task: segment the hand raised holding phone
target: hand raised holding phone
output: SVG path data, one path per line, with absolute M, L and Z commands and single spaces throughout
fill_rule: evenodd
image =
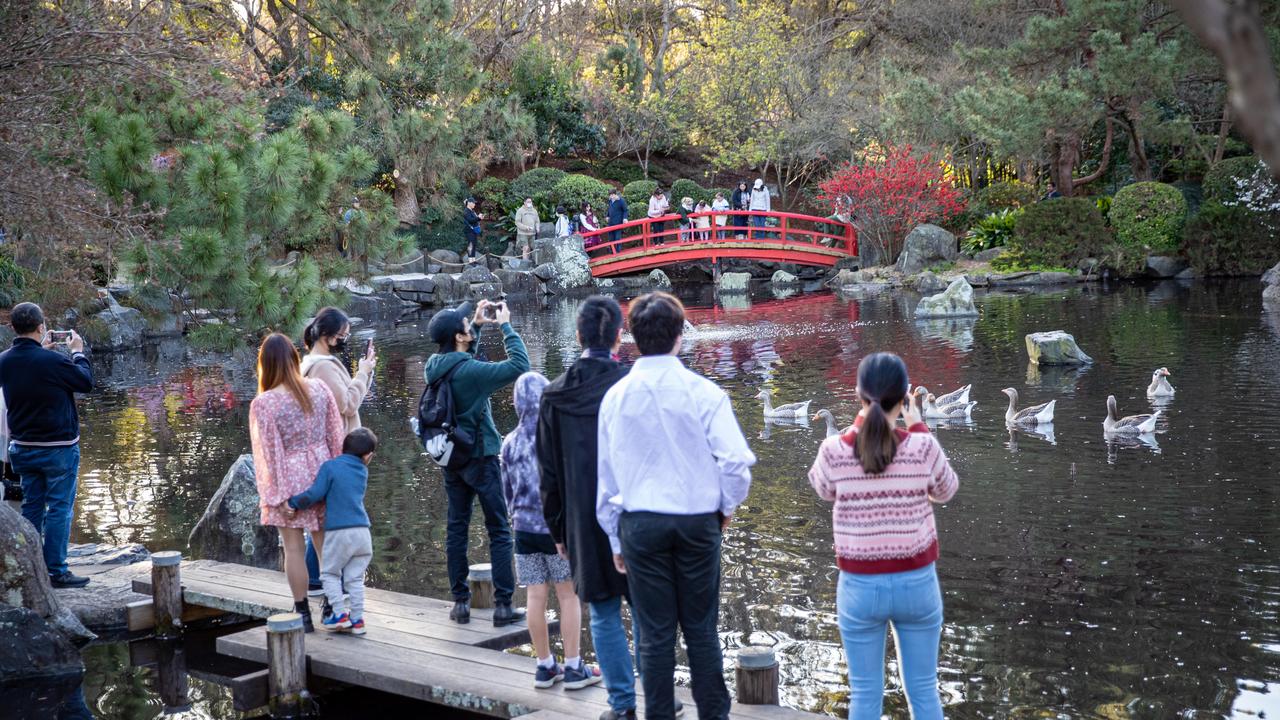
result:
M 358 367 L 359 371 L 371 373 L 376 366 L 377 358 L 372 338 L 367 341 L 365 353 L 358 362 Z

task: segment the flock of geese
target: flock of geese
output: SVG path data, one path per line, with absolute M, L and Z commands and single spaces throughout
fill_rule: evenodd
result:
M 910 401 L 924 419 L 970 420 L 977 401 L 970 401 L 971 384 L 937 397 L 923 387 L 908 388 Z M 1028 407 L 1018 408 L 1018 391 L 1012 387 L 1001 390 L 1010 400 L 1005 415 L 1006 427 L 1033 430 L 1043 426 L 1052 426 L 1056 400 Z M 1154 432 L 1161 413 L 1160 409 L 1152 413 L 1118 417 L 1117 402 L 1114 394 L 1107 397 L 1107 414 L 1103 426 L 1105 435 L 1149 435 Z M 763 402 L 763 414 L 766 419 L 786 421 L 802 421 L 809 418 L 810 400 L 773 406 L 771 390 L 763 389 L 755 397 Z M 1162 367 L 1153 371 L 1147 394 L 1152 400 L 1170 398 L 1176 393 L 1168 379 L 1171 374 L 1167 368 Z M 825 421 L 827 437 L 843 432 L 833 414 L 828 409 L 819 409 L 810 419 Z

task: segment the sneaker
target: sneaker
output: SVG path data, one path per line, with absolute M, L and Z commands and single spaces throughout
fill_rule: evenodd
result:
M 362 617 L 351 621 L 350 633 L 354 635 L 365 635 L 366 633 L 365 624 Z
M 352 624 L 347 613 L 336 614 L 331 613 L 323 617 L 321 625 L 324 629 L 331 631 L 346 630 L 351 628 Z
M 321 597 L 325 595 L 325 592 L 322 584 L 318 583 L 312 584 L 309 583 L 307 593 L 307 597 Z
M 50 575 L 50 581 L 53 588 L 78 588 L 86 586 L 90 582 L 90 578 L 75 575 L 69 571 L 56 575 Z
M 321 609 L 322 620 L 334 614 L 333 606 L 328 602 L 327 598 L 322 600 Z
M 622 712 L 618 712 L 611 709 L 606 711 L 599 716 L 598 720 L 637 720 L 636 708 L 632 708 Z
M 535 688 L 544 689 L 553 687 L 555 683 L 559 682 L 565 679 L 565 668 L 556 662 L 550 669 L 540 665 L 536 667 L 534 686 Z
M 564 686 L 566 690 L 578 690 L 599 683 L 602 679 L 599 669 L 580 661 L 576 667 L 567 667 L 564 672 Z

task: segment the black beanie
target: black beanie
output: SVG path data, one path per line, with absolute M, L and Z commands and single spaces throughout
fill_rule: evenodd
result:
M 439 345 L 452 345 L 456 334 L 461 334 L 465 332 L 465 320 L 473 314 L 473 309 L 470 302 L 464 302 L 456 308 L 439 311 L 430 320 L 428 326 L 428 336 Z

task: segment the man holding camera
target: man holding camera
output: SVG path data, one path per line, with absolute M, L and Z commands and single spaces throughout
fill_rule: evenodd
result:
M 470 431 L 476 442 L 470 461 L 458 470 L 443 469 L 448 504 L 446 545 L 447 567 L 455 605 L 449 618 L 461 624 L 470 622 L 467 545 L 473 501 L 479 499 L 489 537 L 495 602 L 493 625 L 499 628 L 522 620 L 523 613 L 512 610 L 511 601 L 514 590 L 513 540 L 500 480 L 499 456 L 502 439 L 493 421 L 489 397 L 531 368 L 525 345 L 510 324 L 510 312 L 506 304 L 481 300 L 472 317 L 470 303 L 435 313 L 428 326 L 428 333 L 440 350 L 429 358 L 424 369 L 428 384 L 455 370 L 449 380 L 458 427 Z M 483 327 L 492 324 L 502 329 L 507 360 L 489 363 L 479 351 Z
M 3 391 L 10 433 L 9 462 L 19 477 L 24 495 L 20 511 L 42 536 L 44 561 L 53 587 L 83 587 L 90 580 L 70 573 L 66 560 L 77 482 L 79 458 L 79 424 L 74 394 L 93 390 L 92 369 L 83 352 L 83 341 L 75 331 L 48 332 L 41 308 L 33 303 L 21 303 L 12 309 L 11 324 L 17 336 L 10 349 L 0 354 L 0 387 Z M 69 357 L 51 348 L 64 342 L 71 353 Z

